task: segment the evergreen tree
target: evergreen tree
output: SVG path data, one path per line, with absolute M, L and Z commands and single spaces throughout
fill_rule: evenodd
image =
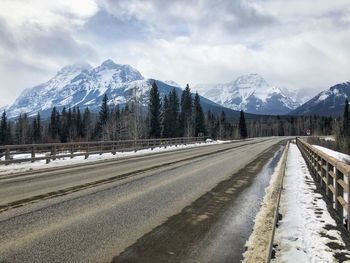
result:
M 42 137 L 41 130 L 41 121 L 40 114 L 39 112 L 35 118 L 34 117 L 32 128 L 32 139 L 33 143 L 37 143 L 41 141 L 41 135 Z
M 163 100 L 162 109 L 162 136 L 163 138 L 167 138 L 170 137 L 170 130 L 172 129 L 171 122 L 170 110 L 168 98 L 166 95 Z
M 206 118 L 206 123 L 208 135 L 210 138 L 215 139 L 217 138 L 216 119 L 214 115 L 210 110 L 208 110 Z
M 168 97 L 169 101 L 169 124 L 171 128 L 169 130 L 169 137 L 178 137 L 180 136 L 179 131 L 179 119 L 180 105 L 178 96 L 174 87 L 173 90 L 170 92 Z
M 30 133 L 31 135 L 29 124 L 28 116 L 25 112 L 24 114 L 21 113 L 18 117 L 16 121 L 15 128 L 15 133 L 16 137 L 15 141 L 19 144 L 25 144 L 29 142 L 30 138 Z
M 195 136 L 199 136 L 200 134 L 204 135 L 205 133 L 205 120 L 203 111 L 201 106 L 199 94 L 196 92 L 194 100 L 194 129 L 195 133 L 194 134 Z
M 104 131 L 108 121 L 110 112 L 108 104 L 108 97 L 106 93 L 103 98 L 99 113 L 98 122 L 97 120 L 95 131 L 95 135 L 96 139 L 103 139 L 106 137 L 104 133 Z
M 6 112 L 4 111 L 1 118 L 0 129 L 0 145 L 3 145 L 8 144 L 8 140 L 9 141 L 7 137 L 8 135 L 8 124 L 7 119 Z
M 73 115 L 72 110 L 70 107 L 68 110 L 66 121 L 67 128 L 66 126 L 67 134 L 67 141 L 70 142 L 71 142 L 73 137 L 74 137 L 74 128 Z
M 105 125 L 107 123 L 109 115 L 109 111 L 108 100 L 107 94 L 105 94 L 103 98 L 102 103 L 99 114 L 99 120 L 101 124 L 101 125 Z
M 75 123 L 77 134 L 75 135 L 79 138 L 82 138 L 83 136 L 83 126 L 81 114 L 80 109 L 81 108 L 77 107 L 76 112 L 76 125 Z
M 83 116 L 82 125 L 82 136 L 84 139 L 88 141 L 90 139 L 92 130 L 91 126 L 92 128 L 91 120 L 92 122 L 91 115 L 89 108 L 87 107 L 84 112 Z
M 343 118 L 343 135 L 346 139 L 346 137 L 350 137 L 350 133 L 349 131 L 350 129 L 349 124 L 350 126 L 349 110 L 349 106 L 348 99 L 346 99 L 345 102 Z
M 5 139 L 6 137 L 5 141 L 5 144 L 13 144 L 12 131 L 12 126 L 10 121 L 8 121 L 7 124 L 6 134 Z
M 40 113 L 38 113 L 36 118 L 37 122 L 36 129 L 37 140 L 38 138 L 37 142 L 41 142 L 42 140 L 42 129 L 41 118 Z
M 161 133 L 160 119 L 161 115 L 161 105 L 159 93 L 158 88 L 155 82 L 155 80 L 152 85 L 152 87 L 150 91 L 149 108 L 150 127 L 149 136 L 151 138 L 159 138 Z
M 33 131 L 32 135 L 33 133 L 32 138 L 32 142 L 35 143 L 37 139 L 36 130 L 37 124 L 37 120 L 38 119 L 34 118 L 32 126 L 32 133 Z
M 182 93 L 181 98 L 181 107 L 180 128 L 180 132 L 181 136 L 187 137 L 192 136 L 192 98 L 191 91 L 188 84 L 187 84 L 185 89 Z
M 227 138 L 226 129 L 227 124 L 226 121 L 226 115 L 224 111 L 221 111 L 221 113 L 218 121 L 219 137 L 221 139 L 225 139 Z
M 59 127 L 60 127 L 59 132 L 61 142 L 65 143 L 66 142 L 68 141 L 69 136 L 69 132 L 70 126 L 69 128 L 68 121 L 66 107 L 63 107 L 60 118 Z
M 240 115 L 239 125 L 240 137 L 243 139 L 247 138 L 248 136 L 246 123 L 244 114 L 243 110 L 241 110 Z
M 179 100 L 175 89 L 174 89 L 168 94 L 169 95 L 164 97 L 164 101 L 162 111 L 162 123 L 163 131 L 162 136 L 170 138 L 179 137 Z
M 278 124 L 278 136 L 283 136 L 285 135 L 284 130 L 284 125 L 282 120 L 281 120 L 279 116 L 277 116 Z
M 344 111 L 342 127 L 342 135 L 340 139 L 342 145 L 341 150 L 343 150 L 345 152 L 349 152 L 350 148 L 350 123 L 349 110 L 349 106 L 348 99 L 345 100 Z
M 119 104 L 116 106 L 115 113 L 116 129 L 116 138 L 119 140 L 121 140 L 122 127 L 121 122 L 122 122 L 122 118 L 120 109 Z
M 57 140 L 58 136 L 59 136 L 60 122 L 60 115 L 55 106 L 52 110 L 50 119 L 49 130 L 49 134 L 52 140 Z
M 23 125 L 23 121 L 22 114 L 20 114 L 17 119 L 15 127 L 15 140 L 17 144 L 22 144 Z

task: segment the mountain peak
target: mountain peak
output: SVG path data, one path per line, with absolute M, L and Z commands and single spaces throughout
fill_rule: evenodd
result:
M 206 90 L 204 96 L 223 106 L 236 110 L 244 110 L 250 113 L 265 114 L 285 114 L 300 105 L 300 104 L 284 94 L 280 88 L 274 86 L 270 86 L 265 80 L 265 79 L 258 74 L 253 73 L 240 76 L 234 81 L 226 84 L 218 84 Z
M 106 59 L 108 60 L 103 61 L 101 65 L 103 67 L 108 68 L 112 68 L 118 65 L 111 59 Z
M 67 74 L 74 72 L 86 70 L 88 70 L 92 69 L 91 65 L 85 62 L 81 62 L 83 63 L 76 63 L 69 65 L 68 65 L 64 67 L 60 70 L 58 71 L 58 75 Z
M 248 74 L 240 76 L 233 82 L 233 85 L 242 88 L 249 88 L 254 87 L 259 89 L 260 88 L 265 88 L 268 86 L 269 86 L 265 79 L 258 74 L 254 73 L 250 73 L 252 74 Z

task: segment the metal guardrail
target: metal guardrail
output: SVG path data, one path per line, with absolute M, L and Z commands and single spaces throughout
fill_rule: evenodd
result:
M 350 232 L 350 165 L 337 159 L 332 157 L 317 149 L 311 145 L 300 139 L 296 138 L 296 142 L 304 157 L 311 171 L 317 180 L 319 185 L 322 189 L 329 200 L 333 203 L 333 207 L 341 219 L 344 217 L 344 209 L 347 214 L 347 228 Z M 344 193 L 347 193 L 347 200 L 345 200 Z
M 48 164 L 51 160 L 68 157 L 73 158 L 77 156 L 85 156 L 86 160 L 90 155 L 95 154 L 111 153 L 115 155 L 116 152 L 133 151 L 161 146 L 165 146 L 185 144 L 200 142 L 204 142 L 204 137 L 182 137 L 180 138 L 145 139 L 135 140 L 107 141 L 89 142 L 60 143 L 40 144 L 14 145 L 10 145 L 0 146 L 0 152 L 5 156 L 4 160 L 0 160 L 0 165 L 5 165 L 13 163 L 32 162 L 45 159 Z M 14 158 L 15 155 L 30 155 L 30 157 L 25 156 L 23 157 Z

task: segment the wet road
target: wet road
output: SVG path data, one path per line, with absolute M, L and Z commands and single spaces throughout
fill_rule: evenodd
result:
M 273 138 L 268 140 L 263 139 L 206 147 L 120 161 L 77 169 L 78 168 L 0 180 L 0 191 L 2 211 L 0 215 L 0 261 L 11 262 L 109 262 L 147 233 L 166 222 L 168 218 L 180 213 L 184 207 L 190 206 L 194 201 L 207 193 L 221 182 L 227 179 L 250 163 L 272 146 L 282 140 Z M 251 184 L 241 184 L 239 189 L 243 190 Z

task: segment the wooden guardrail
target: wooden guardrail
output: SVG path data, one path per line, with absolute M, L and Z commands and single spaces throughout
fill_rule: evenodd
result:
M 4 156 L 3 160 L 0 160 L 0 165 L 4 165 L 12 163 L 29 162 L 33 162 L 39 160 L 44 160 L 48 163 L 52 160 L 68 157 L 72 158 L 78 156 L 85 156 L 85 160 L 92 154 L 113 153 L 115 156 L 116 152 L 131 151 L 129 150 L 135 151 L 148 148 L 154 149 L 152 148 L 159 146 L 165 146 L 185 144 L 200 142 L 204 142 L 204 137 L 182 137 L 180 138 L 145 139 L 133 140 L 109 141 L 87 142 L 61 143 L 40 144 L 10 145 L 0 146 L 0 153 Z
M 303 139 L 296 138 L 296 142 L 310 169 L 326 196 L 332 203 L 334 208 L 342 220 L 344 217 L 344 209 L 347 215 L 346 219 L 347 228 L 350 232 L 350 165 L 335 158 L 328 155 L 302 140 Z M 344 193 L 348 194 L 346 199 Z

